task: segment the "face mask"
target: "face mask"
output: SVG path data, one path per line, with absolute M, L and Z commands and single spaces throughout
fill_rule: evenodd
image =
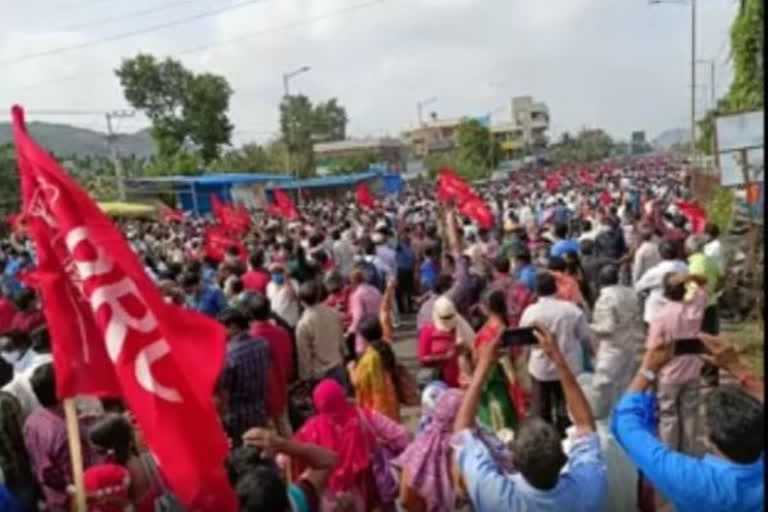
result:
M 21 351 L 17 350 L 6 352 L 0 353 L 0 356 L 10 365 L 14 365 L 18 362 L 21 357 Z
M 272 274 L 271 278 L 274 283 L 279 285 L 284 283 L 285 275 L 280 273 L 275 273 L 273 274 Z

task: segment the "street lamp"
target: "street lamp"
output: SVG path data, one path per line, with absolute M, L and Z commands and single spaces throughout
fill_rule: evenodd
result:
M 433 97 L 423 100 L 417 102 L 417 114 L 419 126 L 421 126 L 424 124 L 422 119 L 423 115 L 423 107 L 427 105 L 431 104 L 437 101 L 437 97 Z
M 655 4 L 670 3 L 686 5 L 690 2 L 691 10 L 691 106 L 691 117 L 690 121 L 691 125 L 691 151 L 692 161 L 695 154 L 695 136 L 696 130 L 695 111 L 696 89 L 696 0 L 649 0 L 649 4 Z
M 290 93 L 289 90 L 289 80 L 294 77 L 302 73 L 306 72 L 310 70 L 310 66 L 303 66 L 291 72 L 284 73 L 283 76 L 284 95 L 288 97 Z

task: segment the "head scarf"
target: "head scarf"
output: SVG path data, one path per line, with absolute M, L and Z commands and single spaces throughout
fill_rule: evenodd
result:
M 313 443 L 337 453 L 339 461 L 328 482 L 328 488 L 333 491 L 345 491 L 353 488 L 359 474 L 369 468 L 375 444 L 374 436 L 361 422 L 361 416 L 365 416 L 365 421 L 369 420 L 367 413 L 349 402 L 341 385 L 333 379 L 322 379 L 313 391 L 313 402 L 316 414 L 307 421 L 294 437 L 297 441 Z
M 432 421 L 431 414 L 438 399 L 442 393 L 448 389 L 448 385 L 443 382 L 438 380 L 430 383 L 423 389 L 421 397 L 421 417 L 419 423 L 419 432 L 423 431 Z
M 425 430 L 419 433 L 414 440 L 393 463 L 402 467 L 406 474 L 407 484 L 425 500 L 428 512 L 439 512 L 451 510 L 454 500 L 454 488 L 449 465 L 451 449 L 450 442 L 453 432 L 453 422 L 457 414 L 463 398 L 464 392 L 458 389 L 447 389 L 440 394 L 431 413 L 432 420 Z

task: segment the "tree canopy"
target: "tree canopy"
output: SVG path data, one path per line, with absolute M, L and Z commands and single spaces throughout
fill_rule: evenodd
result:
M 344 107 L 339 104 L 335 98 L 314 105 L 305 95 L 291 95 L 284 97 L 280 105 L 280 125 L 282 138 L 290 154 L 291 166 L 301 178 L 314 174 L 314 166 L 313 147 L 314 143 L 343 140 L 346 135 L 347 116 Z
M 568 132 L 564 132 L 557 143 L 550 145 L 548 152 L 550 160 L 555 163 L 566 162 L 588 162 L 597 161 L 610 157 L 614 152 L 614 142 L 610 136 L 602 129 L 583 129 L 575 136 L 571 136 Z
M 170 58 L 160 61 L 150 54 L 140 54 L 133 58 L 123 60 L 121 66 L 115 72 L 120 81 L 126 99 L 134 108 L 143 112 L 152 122 L 151 134 L 160 160 L 173 159 L 175 155 L 185 149 L 190 150 L 205 164 L 214 160 L 219 154 L 223 145 L 229 144 L 233 127 L 229 121 L 227 113 L 232 90 L 224 77 L 208 73 L 196 74 L 185 68 L 180 62 Z

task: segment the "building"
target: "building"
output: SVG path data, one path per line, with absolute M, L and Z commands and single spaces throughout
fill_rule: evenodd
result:
M 462 117 L 460 118 L 441 119 L 433 118 L 431 121 L 423 123 L 419 126 L 406 128 L 402 134 L 403 139 L 410 149 L 412 156 L 416 158 L 424 158 L 429 153 L 449 150 L 455 147 L 457 143 L 457 129 L 460 123 L 467 118 Z
M 543 102 L 535 102 L 531 96 L 521 96 L 512 98 L 510 104 L 512 121 L 522 130 L 522 141 L 525 146 L 534 147 L 539 147 L 546 146 L 547 142 L 547 132 L 550 125 L 549 111 L 547 105 Z
M 386 164 L 391 171 L 399 173 L 405 171 L 405 155 L 403 142 L 396 138 L 384 137 L 377 138 L 369 137 L 367 138 L 352 138 L 339 141 L 318 143 L 314 144 L 313 149 L 316 161 L 321 168 L 331 169 L 342 162 L 359 157 L 363 160 L 367 159 L 372 160 L 365 163 L 365 167 L 370 163 L 379 163 Z
M 523 129 L 514 122 L 506 122 L 497 124 L 491 126 L 490 130 L 501 151 L 500 160 L 504 161 L 517 159 L 523 157 L 525 152 L 525 145 L 523 141 Z

